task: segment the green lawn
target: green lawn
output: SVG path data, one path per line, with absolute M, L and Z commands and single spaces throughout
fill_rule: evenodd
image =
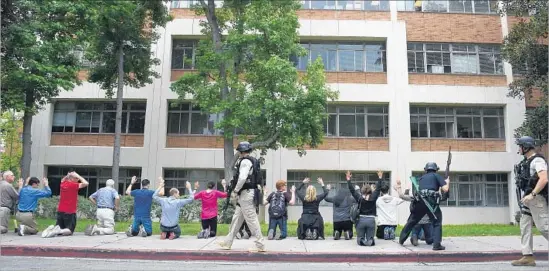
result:
M 520 228 L 516 226 L 501 224 L 472 224 L 470 225 L 445 225 L 443 228 L 443 236 L 516 236 L 520 235 Z M 183 235 L 196 235 L 201 229 L 200 223 L 189 223 L 185 224 L 180 224 Z M 55 220 L 51 219 L 38 219 L 39 229 L 41 231 L 49 225 L 55 224 Z M 78 232 L 83 232 L 87 224 L 95 223 L 95 221 L 90 220 L 78 220 L 76 230 Z M 296 236 L 297 222 L 288 222 L 288 236 Z M 125 232 L 130 223 L 128 222 L 117 222 L 115 227 L 117 232 Z M 218 224 L 218 235 L 227 235 L 229 224 Z M 331 236 L 333 231 L 332 223 L 325 223 L 325 236 Z M 153 234 L 159 234 L 159 222 L 153 222 Z M 266 235 L 268 228 L 268 224 L 262 224 L 262 232 Z M 10 219 L 10 228 L 13 229 L 13 219 Z M 536 228 L 533 232 L 537 235 L 540 235 Z M 398 226 L 397 232 L 400 232 L 402 226 Z

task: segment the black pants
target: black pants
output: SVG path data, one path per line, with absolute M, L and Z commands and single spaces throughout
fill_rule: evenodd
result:
M 425 204 L 422 200 L 415 203 L 407 222 L 400 234 L 399 239 L 400 244 L 404 244 L 404 243 L 409 236 L 413 229 L 419 222 L 423 217 L 426 213 L 428 215 L 432 223 L 433 229 L 432 236 L 433 246 L 440 246 L 442 237 L 442 213 L 440 208 L 436 208 L 435 214 L 437 219 L 435 217 L 429 210 Z
M 210 237 L 214 237 L 216 236 L 217 226 L 217 216 L 209 219 L 203 219 L 201 222 L 203 231 L 209 228 L 210 232 Z
M 335 232 L 340 232 L 338 233 L 342 234 L 347 231 L 349 232 L 350 238 L 353 238 L 353 225 L 352 221 L 348 220 L 349 221 L 342 221 L 334 222 L 333 225 L 334 235 L 335 237 Z
M 77 218 L 76 213 L 72 214 L 62 212 L 58 212 L 57 214 L 56 221 L 56 225 L 57 225 L 62 229 L 69 229 L 73 234 L 76 226 Z

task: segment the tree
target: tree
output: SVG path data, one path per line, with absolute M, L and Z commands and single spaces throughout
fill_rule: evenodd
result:
M 513 66 L 514 73 L 520 75 L 514 77 L 514 81 L 509 85 L 510 89 L 509 96 L 521 99 L 531 95 L 533 91 L 540 91 L 542 95 L 541 100 L 541 105 L 533 109 L 527 111 L 525 120 L 522 125 L 515 132 L 516 136 L 529 135 L 537 139 L 540 145 L 545 145 L 548 141 L 548 110 L 547 106 L 548 84 L 548 48 L 547 44 L 548 32 L 548 13 L 549 3 L 545 0 L 517 0 L 509 1 L 507 0 L 503 2 L 501 13 L 506 14 L 520 16 L 528 16 L 528 18 L 522 20 L 511 29 L 504 42 L 504 46 L 502 52 L 503 58 Z
M 16 176 L 20 176 L 20 164 L 22 153 L 22 143 L 20 137 L 23 125 L 20 115 L 14 112 L 7 111 L 2 114 L 0 121 L 0 141 L 3 145 L 3 149 L 1 154 L 0 166 L 2 170 L 11 170 Z
M 98 83 L 106 92 L 107 97 L 112 98 L 116 87 L 116 115 L 112 170 L 112 178 L 118 182 L 119 176 L 120 147 L 123 100 L 123 91 L 124 85 L 139 88 L 151 83 L 154 78 L 158 78 L 159 74 L 154 71 L 154 66 L 160 64 L 160 60 L 153 57 L 151 46 L 160 36 L 158 32 L 158 27 L 164 27 L 170 19 L 167 9 L 164 5 L 165 0 L 135 0 L 117 1 L 105 0 L 97 1 L 89 0 L 97 6 L 97 12 L 93 18 L 94 26 L 90 34 L 90 42 L 86 52 L 86 58 L 95 63 L 90 72 L 89 82 Z
M 232 176 L 232 168 L 238 156 L 234 149 L 233 142 L 234 136 L 251 139 L 252 146 L 263 154 L 269 149 L 276 149 L 280 147 L 296 147 L 300 155 L 304 154 L 306 145 L 314 148 L 322 142 L 326 117 L 326 105 L 329 99 L 333 100 L 337 98 L 337 92 L 331 91 L 325 84 L 325 76 L 321 59 L 308 66 L 305 74 L 301 78 L 291 60 L 306 53 L 299 43 L 299 24 L 296 12 L 302 6 L 299 0 L 280 0 L 276 1 L 264 0 L 228 0 L 223 2 L 223 6 L 216 8 L 214 0 L 201 0 L 199 5 L 195 6 L 195 12 L 199 15 L 205 15 L 207 20 L 201 22 L 202 32 L 207 38 L 199 42 L 196 59 L 198 72 L 186 74 L 172 85 L 171 89 L 179 94 L 180 100 L 184 100 L 187 94 L 191 94 L 195 103 L 207 114 L 220 114 L 221 118 L 214 127 L 222 131 L 224 143 L 224 153 L 225 179 L 230 180 Z
M 87 28 L 87 4 L 81 1 L 17 0 L 1 0 L 1 76 L 2 109 L 23 112 L 23 146 L 21 164 L 22 178 L 29 177 L 30 171 L 32 142 L 31 137 L 32 118 L 40 109 L 63 90 L 72 90 L 79 81 L 76 75 L 80 68 L 79 61 L 72 52 L 84 39 L 83 31 Z

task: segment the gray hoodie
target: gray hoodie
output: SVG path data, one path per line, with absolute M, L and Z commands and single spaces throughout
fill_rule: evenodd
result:
M 333 222 L 338 222 L 349 221 L 351 220 L 350 215 L 350 207 L 357 202 L 355 200 L 348 189 L 339 189 L 338 191 L 329 194 L 325 199 L 325 201 L 333 203 Z

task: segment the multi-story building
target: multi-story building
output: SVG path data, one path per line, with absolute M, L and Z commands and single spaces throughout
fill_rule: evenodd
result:
M 376 182 L 376 170 L 382 170 L 393 185 L 400 177 L 410 189 L 409 175 L 421 173 L 426 162 L 435 161 L 444 170 L 448 147 L 452 146 L 453 158 L 452 165 L 451 198 L 443 204 L 444 224 L 493 223 L 513 223 L 516 208 L 512 167 L 519 158 L 512 133 L 522 122 L 526 107 L 524 101 L 507 97 L 508 85 L 513 79 L 511 66 L 501 60 L 500 49 L 504 37 L 517 18 L 497 15 L 497 2 L 485 0 L 453 1 L 382 1 L 306 0 L 299 12 L 301 42 L 309 54 L 295 61 L 298 69 L 304 69 L 307 62 L 320 56 L 324 61 L 328 84 L 340 93 L 340 99 L 329 106 L 324 144 L 300 158 L 295 150 L 285 149 L 268 152 L 264 166 L 268 188 L 272 191 L 277 180 L 284 179 L 295 185 L 307 176 L 314 180 L 319 176 L 336 187 L 345 187 L 344 171 L 351 170 L 358 182 Z M 203 114 L 198 107 L 187 104 L 175 106 L 170 102 L 178 97 L 170 89 L 170 84 L 194 68 L 196 43 L 201 36 L 198 16 L 189 8 L 190 1 L 172 1 L 169 5 L 174 18 L 162 32 L 162 37 L 153 49 L 155 54 L 163 63 L 156 68 L 163 76 L 142 89 L 124 88 L 125 105 L 123 114 L 120 193 L 124 190 L 133 174 L 155 181 L 159 175 L 165 178 L 168 186 L 183 188 L 185 181 L 218 181 L 222 178 L 223 144 L 213 125 L 219 116 Z M 91 181 L 89 188 L 81 193 L 87 195 L 101 187 L 110 176 L 114 125 L 114 102 L 105 100 L 105 92 L 96 85 L 85 82 L 70 92 L 63 92 L 59 98 L 35 117 L 32 129 L 33 148 L 32 175 L 47 175 L 56 194 L 61 176 L 74 168 Z M 322 204 L 321 209 L 326 221 L 332 220 L 332 204 Z M 301 206 L 290 207 L 290 220 L 297 221 L 301 212 Z M 402 205 L 399 214 L 399 221 L 402 225 L 409 214 L 408 206 Z

